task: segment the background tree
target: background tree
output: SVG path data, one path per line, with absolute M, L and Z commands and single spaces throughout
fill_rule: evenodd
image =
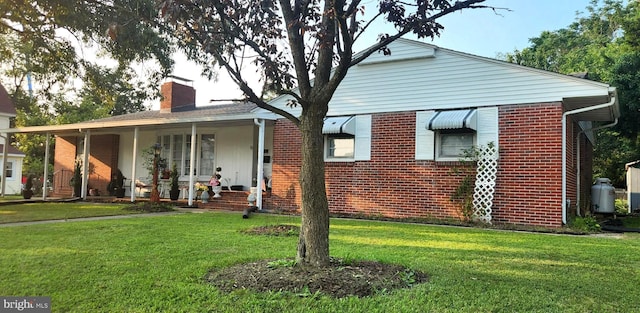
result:
M 598 177 L 610 177 L 616 187 L 625 186 L 625 176 L 624 163 L 640 159 L 640 138 L 638 134 L 640 127 L 640 74 L 640 14 L 638 1 L 630 1 L 626 6 L 622 0 L 592 0 L 590 5 L 586 8 L 587 14 L 578 13 L 576 20 L 566 28 L 554 31 L 543 31 L 539 37 L 529 39 L 532 46 L 506 55 L 507 61 L 527 66 L 568 74 L 579 72 L 588 72 L 588 79 L 608 83 L 617 88 L 621 112 L 619 123 L 614 127 L 596 132 L 594 174 Z
M 300 176 L 302 223 L 297 252 L 297 262 L 320 266 L 329 264 L 329 210 L 325 187 L 322 127 L 332 96 L 350 68 L 376 52 L 391 53 L 386 45 L 411 32 L 419 38 L 432 38 L 439 35 L 443 27 L 436 19 L 448 14 L 468 8 L 484 8 L 479 4 L 485 0 L 450 1 L 442 0 L 420 1 L 406 1 L 388 0 L 376 1 L 378 11 L 370 21 L 361 20 L 365 7 L 372 7 L 368 2 L 356 0 L 351 1 L 229 0 L 212 1 L 198 0 L 161 0 L 161 10 L 167 32 L 176 38 L 189 57 L 209 67 L 214 63 L 225 69 L 250 101 L 265 109 L 281 115 L 299 127 L 302 139 L 301 153 L 302 157 Z M 395 26 L 396 34 L 382 34 L 376 44 L 354 57 L 353 45 L 362 33 L 377 19 L 383 19 Z M 285 110 L 271 106 L 260 96 L 266 91 L 289 95 L 294 99 L 290 105 L 300 109 L 300 115 L 296 116 Z M 252 89 L 243 75 L 243 66 L 250 60 L 261 70 L 264 86 L 263 90 Z
M 139 16 L 155 15 L 157 11 L 154 1 L 130 1 L 37 0 L 33 1 L 0 1 L 0 80 L 6 88 L 17 107 L 18 115 L 13 126 L 31 126 L 72 122 L 145 110 L 144 102 L 157 97 L 158 80 L 167 75 L 172 68 L 171 45 L 157 30 L 140 21 Z M 29 134 L 15 135 L 14 144 L 26 154 L 24 172 L 41 173 L 43 169 L 44 145 L 44 136 Z M 153 71 L 142 72 L 133 70 L 132 65 L 148 60 L 154 61 Z M 34 90 L 29 90 L 28 77 L 33 82 Z M 101 59 L 111 59 L 105 66 Z

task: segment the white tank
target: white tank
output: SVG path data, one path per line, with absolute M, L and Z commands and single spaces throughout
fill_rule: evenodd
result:
M 612 185 L 610 179 L 606 178 L 598 178 L 595 183 L 591 188 L 592 206 L 593 212 L 598 213 L 615 213 L 615 189 Z

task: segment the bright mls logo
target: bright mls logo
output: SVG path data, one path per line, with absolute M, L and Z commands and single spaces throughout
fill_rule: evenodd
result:
M 46 313 L 51 313 L 51 301 L 50 297 L 0 297 L 0 313 L 19 312 L 27 313 L 31 312 Z

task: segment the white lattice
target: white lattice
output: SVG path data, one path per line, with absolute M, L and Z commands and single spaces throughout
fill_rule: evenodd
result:
M 477 162 L 477 171 L 473 199 L 473 206 L 474 210 L 473 215 L 473 219 L 487 223 L 491 223 L 492 204 L 495 187 L 497 168 L 497 148 L 492 145 L 488 145 L 490 146 L 480 149 Z

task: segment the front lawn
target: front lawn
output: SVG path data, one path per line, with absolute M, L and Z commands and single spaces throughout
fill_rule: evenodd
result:
M 429 282 L 393 292 L 383 290 L 371 297 L 333 299 L 314 293 L 291 294 L 281 292 L 259 293 L 239 289 L 227 295 L 206 283 L 204 279 L 210 269 L 262 259 L 282 259 L 295 255 L 297 237 L 293 236 L 256 236 L 241 231 L 255 226 L 300 223 L 296 217 L 255 214 L 249 219 L 242 219 L 239 214 L 221 213 L 192 213 L 140 218 L 52 224 L 0 228 L 0 295 L 51 296 L 54 312 L 399 312 L 638 312 L 637 288 L 640 284 L 640 236 L 633 234 L 620 237 L 555 235 L 355 220 L 331 219 L 331 255 L 347 259 L 362 259 L 399 264 L 430 274 Z
M 139 212 L 123 210 L 126 205 L 120 204 L 90 203 L 86 202 L 63 203 L 46 202 L 38 202 L 34 203 L 30 203 L 6 205 L 0 205 L 0 224 L 4 223 L 64 219 L 68 219 L 86 217 L 119 215 L 126 214 L 139 213 Z

